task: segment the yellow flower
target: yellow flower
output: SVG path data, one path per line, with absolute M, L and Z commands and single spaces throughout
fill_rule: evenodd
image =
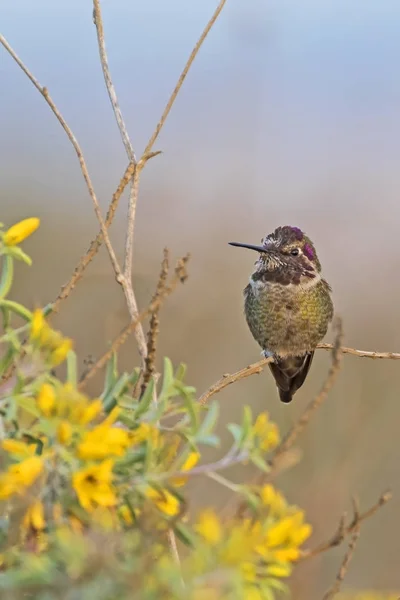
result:
M 266 571 L 266 575 L 280 578 L 287 577 L 291 574 L 292 568 L 289 564 L 283 565 L 274 564 L 269 566 L 268 566 Z
M 152 500 L 159 510 L 168 516 L 174 516 L 178 514 L 180 509 L 180 504 L 178 499 L 166 489 L 161 490 L 157 490 L 153 488 L 148 488 L 146 494 L 148 498 Z
M 13 439 L 4 439 L 1 444 L 3 449 L 7 452 L 16 456 L 26 457 L 30 456 L 35 453 L 36 449 L 36 444 L 31 444 L 29 445 L 23 442 Z
M 147 439 L 151 439 L 153 446 L 157 445 L 159 438 L 159 430 L 155 427 L 147 423 L 141 423 L 137 428 L 130 432 L 130 436 L 132 445 L 138 445 L 147 440 Z
M 72 434 L 72 427 L 68 421 L 61 421 L 58 426 L 57 431 L 57 438 L 59 442 L 60 443 L 64 445 L 69 444 L 67 443 L 71 440 Z
M 49 417 L 52 413 L 55 406 L 56 400 L 54 388 L 50 384 L 44 383 L 41 387 L 37 399 L 37 403 L 39 408 L 43 415 Z
M 262 503 L 269 508 L 272 516 L 279 517 L 283 516 L 287 511 L 288 507 L 285 499 L 282 494 L 278 491 L 270 484 L 266 484 L 261 488 L 261 492 L 260 494 Z
M 44 328 L 47 326 L 42 310 L 36 309 L 33 313 L 31 322 L 30 333 L 31 339 L 36 340 L 34 339 L 39 339 Z
M 113 475 L 112 470 L 114 462 L 111 460 L 106 460 L 99 464 L 90 466 L 79 471 L 73 474 L 73 486 L 77 494 L 80 505 L 88 511 L 93 511 L 96 506 L 108 507 L 116 505 L 117 499 L 112 484 Z
M 204 510 L 199 516 L 198 521 L 194 529 L 203 537 L 205 541 L 211 545 L 216 545 L 221 541 L 222 537 L 222 530 L 220 522 L 216 514 L 211 510 Z
M 101 412 L 103 408 L 102 402 L 99 398 L 93 401 L 84 409 L 79 421 L 80 424 L 85 425 L 95 419 Z
M 266 543 L 269 548 L 272 548 L 280 545 L 284 543 L 288 538 L 290 530 L 293 526 L 293 521 L 291 517 L 286 517 L 278 522 L 267 530 L 266 539 Z
M 44 467 L 43 460 L 40 456 L 33 456 L 28 458 L 17 464 L 10 466 L 8 470 L 9 475 L 14 478 L 17 486 L 21 486 L 30 487 L 36 480 L 43 471 Z
M 300 552 L 298 548 L 294 546 L 288 546 L 288 547 L 276 550 L 272 552 L 272 558 L 278 562 L 292 562 L 297 561 L 300 555 Z
M 32 485 L 43 470 L 44 466 L 42 458 L 36 456 L 32 456 L 18 463 L 10 466 L 6 472 L 0 475 L 0 499 L 4 499 L 8 498 L 14 494 L 21 493 L 28 487 Z
M 28 237 L 38 228 L 40 224 L 40 220 L 37 218 L 29 218 L 19 222 L 15 224 L 7 230 L 4 234 L 3 241 L 6 246 L 13 246 L 18 244 L 24 240 Z
M 133 524 L 134 520 L 132 513 L 129 507 L 125 504 L 119 508 L 119 515 L 126 524 L 131 525 Z
M 241 563 L 240 567 L 242 574 L 242 575 L 246 582 L 250 583 L 254 583 L 256 580 L 257 576 L 257 572 L 255 564 L 246 561 Z
M 42 531 L 46 526 L 44 518 L 44 509 L 43 505 L 41 501 L 37 501 L 30 506 L 24 517 L 23 522 L 23 526 L 26 530 L 31 528 L 37 531 Z
M 78 445 L 77 452 L 79 457 L 84 460 L 99 460 L 111 456 L 123 456 L 125 453 L 130 443 L 130 439 L 129 432 L 117 427 L 109 427 L 103 423 L 88 432 L 87 432 L 84 437 L 82 442 Z
M 72 340 L 68 338 L 64 338 L 61 342 L 51 353 L 50 357 L 50 361 L 53 366 L 57 366 L 63 362 L 66 358 L 69 352 L 72 348 L 73 344 Z
M 190 452 L 188 456 L 182 466 L 180 471 L 189 471 L 197 464 L 199 460 L 201 455 L 197 452 Z M 172 484 L 177 487 L 183 486 L 187 482 L 187 477 L 176 477 L 172 479 Z
M 254 586 L 253 586 L 246 588 L 243 598 L 243 600 L 263 600 L 263 596 L 258 588 Z
M 279 431 L 275 423 L 270 422 L 268 413 L 266 412 L 259 414 L 253 426 L 253 433 L 259 440 L 259 445 L 260 449 L 264 451 L 268 451 L 273 449 L 280 443 L 280 438 Z

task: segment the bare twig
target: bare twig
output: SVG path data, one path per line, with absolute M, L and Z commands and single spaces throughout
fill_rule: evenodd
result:
M 302 552 L 299 560 L 303 560 L 311 558 L 341 544 L 347 535 L 352 534 L 361 523 L 372 516 L 392 498 L 392 493 L 389 490 L 381 495 L 376 503 L 363 513 L 359 513 L 358 510 L 354 512 L 353 518 L 349 525 L 345 526 L 345 521 L 342 516 L 338 529 L 331 539 L 326 542 L 324 542 L 312 549 L 307 549 Z
M 272 362 L 273 358 L 264 358 L 247 366 L 232 374 L 225 374 L 215 383 L 200 396 L 199 401 L 202 404 L 206 404 L 212 396 L 221 391 L 231 384 L 255 374 L 260 374 L 268 363 Z M 359 350 L 355 348 L 341 346 L 339 349 L 341 354 L 348 354 L 359 357 L 374 359 L 400 360 L 400 353 L 388 352 L 380 352 L 363 350 Z M 334 344 L 320 343 L 316 348 L 323 350 L 334 350 Z
M 128 338 L 130 333 L 134 330 L 136 326 L 149 316 L 159 309 L 162 303 L 175 289 L 178 283 L 184 283 L 188 276 L 186 266 L 190 256 L 189 254 L 178 260 L 174 270 L 174 275 L 169 284 L 164 287 L 161 293 L 155 295 L 147 308 L 138 315 L 137 319 L 125 326 L 113 341 L 109 350 L 102 355 L 86 372 L 78 385 L 81 390 L 86 384 L 95 374 L 99 369 L 103 368 L 111 357 L 125 342 Z
M 63 286 L 59 294 L 52 304 L 52 312 L 58 311 L 60 303 L 67 298 L 83 275 L 85 270 L 99 250 L 103 242 L 103 236 L 101 230 L 90 244 L 86 254 L 81 258 L 74 271 L 68 283 Z M 130 163 L 125 171 L 113 196 L 106 217 L 105 224 L 108 229 L 114 218 L 120 198 L 131 178 L 135 167 L 135 163 Z
M 123 277 L 119 279 L 124 291 L 129 311 L 132 321 L 137 321 L 138 309 L 136 298 L 133 287 L 132 275 L 133 243 L 135 218 L 139 187 L 140 169 L 137 163 L 136 158 L 121 111 L 113 83 L 111 78 L 105 44 L 103 24 L 100 4 L 100 0 L 93 0 L 93 11 L 94 21 L 96 28 L 100 59 L 106 86 L 117 123 L 126 152 L 129 159 L 135 166 L 129 194 L 128 209 L 128 220 L 126 234 L 124 266 L 123 271 Z M 139 351 L 144 366 L 147 354 L 147 347 L 144 332 L 140 322 L 139 321 L 134 329 Z
M 352 537 L 349 544 L 348 549 L 344 557 L 336 577 L 336 580 L 332 587 L 323 595 L 323 600 L 330 600 L 340 591 L 341 585 L 349 568 L 350 562 L 354 554 L 357 543 L 360 533 L 360 529 L 359 524 L 354 530 Z
M 107 89 L 122 140 L 128 156 L 131 162 L 136 164 L 136 158 L 122 114 L 114 87 L 109 69 L 108 61 L 105 44 L 103 22 L 101 12 L 100 0 L 93 0 L 93 17 L 96 28 L 101 65 Z
M 265 358 L 244 368 L 232 374 L 225 374 L 207 390 L 200 396 L 199 401 L 204 406 L 213 395 L 221 391 L 226 387 L 235 382 L 248 377 L 254 374 L 258 374 L 262 372 L 264 367 L 269 363 L 273 361 L 273 357 Z
M 161 117 L 143 153 L 143 157 L 147 157 L 159 135 L 179 92 L 186 77 L 202 45 L 208 34 L 216 21 L 226 2 L 226 0 L 221 0 L 218 5 L 214 13 L 206 26 L 192 51 L 175 87 L 169 99 Z

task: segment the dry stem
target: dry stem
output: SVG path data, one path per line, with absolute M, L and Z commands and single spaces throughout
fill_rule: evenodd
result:
M 348 549 L 344 557 L 336 577 L 336 580 L 334 584 L 323 596 L 323 600 L 330 600 L 340 591 L 341 585 L 349 568 L 350 562 L 354 554 L 358 539 L 360 534 L 360 529 L 358 525 L 354 531 L 348 547 Z
M 79 389 L 83 389 L 89 379 L 91 379 L 99 369 L 103 368 L 114 353 L 118 351 L 128 338 L 130 334 L 138 324 L 158 310 L 163 302 L 175 289 L 178 283 L 184 283 L 188 276 L 186 266 L 191 255 L 188 254 L 177 261 L 174 271 L 174 275 L 169 284 L 164 286 L 162 290 L 154 295 L 152 300 L 146 309 L 140 313 L 135 321 L 133 321 L 123 328 L 113 341 L 109 350 L 102 355 L 86 372 L 79 384 Z
M 345 526 L 345 520 L 344 516 L 341 518 L 338 529 L 331 539 L 318 545 L 313 549 L 304 550 L 299 560 L 303 560 L 311 558 L 341 544 L 346 536 L 353 533 L 358 528 L 361 523 L 372 516 L 392 498 L 392 493 L 389 490 L 381 495 L 376 503 L 363 513 L 359 513 L 358 510 L 354 510 L 353 518 L 349 525 Z
M 199 401 L 203 405 L 207 403 L 212 396 L 221 391 L 231 384 L 255 374 L 260 374 L 268 363 L 272 362 L 273 358 L 264 358 L 247 366 L 232 374 L 225 374 L 215 383 L 200 396 Z M 354 348 L 341 346 L 339 349 L 341 354 L 348 354 L 360 357 L 374 359 L 379 359 L 400 360 L 400 353 L 388 352 L 382 352 L 359 350 Z M 329 350 L 334 349 L 334 345 L 326 343 L 319 343 L 316 349 Z

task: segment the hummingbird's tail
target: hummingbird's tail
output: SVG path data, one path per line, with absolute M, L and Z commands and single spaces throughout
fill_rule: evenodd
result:
M 275 379 L 278 389 L 280 398 L 282 402 L 287 403 L 291 402 L 293 396 L 298 389 L 303 385 L 311 365 L 314 354 L 314 350 L 301 356 L 295 356 L 282 358 L 276 357 L 274 362 L 268 364 Z

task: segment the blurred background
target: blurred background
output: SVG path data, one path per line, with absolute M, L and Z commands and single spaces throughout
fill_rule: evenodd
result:
M 168 301 L 161 314 L 160 362 L 163 354 L 189 365 L 188 379 L 201 392 L 224 373 L 234 371 L 259 359 L 259 349 L 248 331 L 242 312 L 242 294 L 256 257 L 227 245 L 232 240 L 255 243 L 280 224 L 297 225 L 308 233 L 316 245 L 325 276 L 333 287 L 336 310 L 344 319 L 345 344 L 368 350 L 400 351 L 399 307 L 400 73 L 398 68 L 400 4 L 393 0 L 301 0 L 229 0 L 195 62 L 156 145 L 164 153 L 147 164 L 143 177 L 137 213 L 134 262 L 135 284 L 140 306 L 145 306 L 155 287 L 164 245 L 176 256 L 191 252 L 190 279 Z M 332 536 L 344 510 L 351 510 L 351 495 L 357 495 L 365 509 L 389 486 L 396 493 L 392 502 L 363 526 L 360 541 L 343 588 L 399 589 L 400 447 L 399 443 L 400 393 L 399 363 L 346 356 L 337 385 L 300 440 L 303 462 L 277 481 L 291 500 L 305 508 L 314 527 L 313 544 Z M 33 307 L 53 300 L 99 229 L 74 151 L 50 109 L 9 55 L 0 47 L 0 133 L 1 218 L 7 225 L 27 216 L 41 217 L 41 231 L 25 244 L 35 265 L 20 268 L 13 296 Z M 1 32 L 53 97 L 81 144 L 102 206 L 105 210 L 127 163 L 103 81 L 90 1 L 3 0 L 0 7 Z M 216 0 L 102 1 L 109 64 L 134 148 L 140 156 L 191 50 L 216 5 Z M 123 294 L 114 281 L 106 253 L 102 251 L 62 308 L 55 324 L 75 339 L 80 357 L 99 356 L 128 320 Z M 329 365 L 329 353 L 319 352 L 305 385 L 290 406 L 281 405 L 269 372 L 242 381 L 220 393 L 222 425 L 241 417 L 243 404 L 250 404 L 256 413 L 267 408 L 284 432 L 290 427 L 322 382 Z M 315 600 L 332 583 L 345 550 L 344 546 L 298 567 L 293 582 L 295 600 Z M 194 506 L 211 501 L 222 508 L 228 498 L 208 480 L 198 480 L 190 487 Z M 112 240 L 120 254 L 125 240 L 126 195 L 112 227 Z M 125 346 L 120 367 L 131 368 L 138 359 L 133 341 Z M 236 473 L 236 477 L 249 477 L 249 470 Z

